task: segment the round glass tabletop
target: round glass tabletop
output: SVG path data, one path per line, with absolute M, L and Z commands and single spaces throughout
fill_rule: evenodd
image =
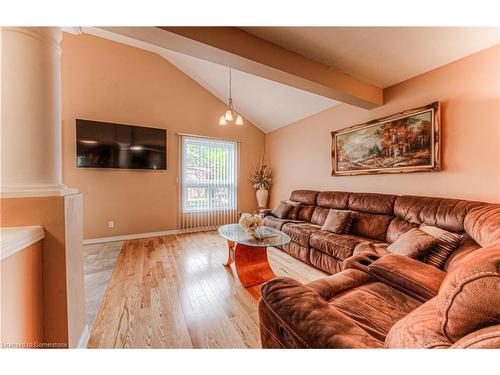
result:
M 273 228 L 262 226 L 258 228 L 258 234 L 265 238 L 257 239 L 249 234 L 238 224 L 228 224 L 218 227 L 218 233 L 223 237 L 234 242 L 249 246 L 258 247 L 280 246 L 289 243 L 291 240 L 289 236 L 282 232 Z

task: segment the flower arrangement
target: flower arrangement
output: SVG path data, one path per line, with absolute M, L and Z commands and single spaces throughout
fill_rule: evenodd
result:
M 239 223 L 239 224 L 245 231 L 251 235 L 255 235 L 257 228 L 263 225 L 263 220 L 261 216 L 256 214 L 253 215 L 249 213 L 243 213 L 240 218 Z
M 262 155 L 260 165 L 253 170 L 249 179 L 253 186 L 255 190 L 264 189 L 268 191 L 270 190 L 272 183 L 272 172 L 270 168 L 264 163 L 264 158 Z

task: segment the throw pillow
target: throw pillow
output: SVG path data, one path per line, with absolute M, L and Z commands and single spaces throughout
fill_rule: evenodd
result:
M 350 211 L 342 211 L 330 209 L 327 217 L 321 229 L 327 231 L 338 234 L 345 233 L 348 225 L 350 226 L 350 222 L 352 221 Z
M 354 218 L 352 214 L 352 211 L 346 211 L 344 212 L 349 212 L 349 219 L 346 223 L 343 233 L 345 234 L 349 234 L 350 233 L 350 229 L 352 225 Z
M 448 258 L 459 245 L 464 237 L 464 235 L 447 231 L 437 227 L 421 224 L 419 229 L 428 234 L 434 237 L 438 240 L 427 255 L 424 262 L 432 265 L 440 269 L 443 268 Z
M 289 212 L 288 214 L 288 218 L 292 220 L 297 220 L 298 212 L 301 206 L 302 205 L 298 202 L 296 202 L 289 200 L 285 200 L 285 204 L 286 203 L 292 206 L 292 208 Z
M 290 205 L 283 201 L 280 201 L 277 207 L 271 211 L 271 214 L 276 217 L 282 219 L 286 218 L 288 214 L 293 207 L 294 206 Z
M 413 228 L 398 238 L 395 242 L 388 246 L 387 250 L 391 253 L 407 256 L 414 259 L 419 258 L 427 254 L 438 241 L 436 238 L 424 232 L 417 228 Z

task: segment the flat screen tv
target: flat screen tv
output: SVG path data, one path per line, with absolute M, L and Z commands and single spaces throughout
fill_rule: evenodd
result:
M 166 159 L 166 146 L 167 134 L 165 129 L 150 128 L 145 127 L 77 119 L 76 124 L 76 130 L 77 168 L 111 168 L 167 170 Z

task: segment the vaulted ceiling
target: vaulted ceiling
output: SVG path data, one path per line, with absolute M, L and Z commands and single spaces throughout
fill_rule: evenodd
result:
M 378 87 L 385 88 L 494 45 L 500 43 L 500 28 L 467 28 L 367 27 L 246 27 L 242 30 L 312 60 L 333 68 L 350 76 Z M 337 105 L 338 101 L 255 75 L 233 69 L 233 98 L 236 110 L 266 133 Z M 152 51 L 163 57 L 221 100 L 227 104 L 228 94 L 229 69 L 225 66 L 203 59 L 176 52 L 162 47 L 157 43 L 132 38 L 124 34 L 121 27 L 121 33 L 110 28 L 84 28 L 84 32 L 89 33 Z
M 472 27 L 244 27 L 245 31 L 270 42 L 346 73 L 351 76 L 381 88 L 385 88 L 500 43 L 500 28 Z
M 246 73 L 232 70 L 232 95 L 235 109 L 259 128 L 266 133 L 317 113 L 339 104 L 337 101 Z M 164 50 L 160 54 L 218 98 L 227 104 L 229 95 L 229 69 L 223 66 L 172 51 Z

